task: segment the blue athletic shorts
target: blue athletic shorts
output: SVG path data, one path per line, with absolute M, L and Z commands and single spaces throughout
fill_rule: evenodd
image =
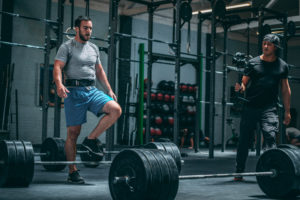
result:
M 64 99 L 64 106 L 65 110 L 66 122 L 67 127 L 72 126 L 80 125 L 86 122 L 86 115 L 87 111 L 89 111 L 93 113 L 97 116 L 99 116 L 100 112 L 101 112 L 104 105 L 109 101 L 113 100 L 112 98 L 107 95 L 103 92 L 97 89 L 97 88 L 93 86 L 91 87 L 76 87 L 68 88 L 69 92 L 71 93 L 67 93 L 68 97 Z

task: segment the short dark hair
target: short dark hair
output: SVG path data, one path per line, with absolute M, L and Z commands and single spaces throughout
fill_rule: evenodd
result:
M 78 16 L 76 20 L 75 21 L 75 27 L 80 27 L 81 23 L 81 21 L 92 21 L 90 17 L 86 16 Z

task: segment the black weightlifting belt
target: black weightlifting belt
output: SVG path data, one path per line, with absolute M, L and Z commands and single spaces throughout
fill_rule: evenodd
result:
M 82 79 L 68 79 L 66 80 L 65 81 L 65 86 L 74 87 L 80 87 L 95 86 L 95 82 L 94 80 Z

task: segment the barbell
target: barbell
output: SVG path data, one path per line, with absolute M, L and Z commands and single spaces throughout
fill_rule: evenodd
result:
M 34 153 L 35 156 L 39 156 L 44 164 L 41 163 L 46 170 L 53 171 L 60 171 L 64 169 L 67 165 L 72 163 L 67 162 L 64 164 L 59 162 L 66 161 L 66 157 L 64 147 L 65 143 L 64 139 L 55 137 L 53 138 L 47 138 L 42 144 L 40 153 Z M 90 152 L 86 150 L 78 150 L 76 153 L 80 155 L 81 161 L 84 161 L 78 164 L 83 164 L 87 167 L 91 167 L 93 168 L 104 162 L 98 162 L 103 160 L 104 155 L 108 153 L 113 154 L 117 154 L 121 151 L 105 151 L 102 144 L 97 138 L 98 142 L 99 153 L 103 156 L 95 156 Z M 171 154 L 176 162 L 178 169 L 180 173 L 182 163 L 180 150 L 178 148 L 174 143 L 168 142 L 152 142 L 138 147 L 142 148 L 151 149 L 156 149 L 160 150 L 165 151 Z M 84 149 L 83 147 L 79 149 Z
M 166 199 L 171 200 L 175 198 L 178 190 L 179 180 L 190 179 L 217 178 L 239 176 L 256 176 L 258 184 L 262 191 L 268 196 L 272 198 L 284 198 L 298 195 L 300 192 L 300 150 L 297 148 L 292 148 L 288 146 L 282 146 L 281 148 L 273 149 L 264 152 L 258 161 L 256 168 L 256 172 L 238 173 L 217 174 L 195 175 L 179 176 L 176 164 L 172 156 L 164 151 L 152 150 L 128 149 L 121 152 L 116 156 L 111 165 L 109 173 L 109 186 L 111 195 L 114 200 L 155 200 Z
M 39 164 L 49 167 L 53 166 L 57 168 L 61 166 L 65 167 L 66 165 L 73 164 L 80 164 L 99 165 L 99 163 L 104 164 L 109 164 L 112 162 L 110 161 L 93 162 L 83 161 L 35 161 L 34 157 L 35 155 L 32 144 L 26 141 L 8 141 L 4 140 L 0 142 L 0 186 L 21 186 L 26 187 L 31 183 L 34 173 L 34 165 Z
M 59 138 L 47 138 L 45 141 L 48 145 L 43 145 L 42 153 L 34 153 L 33 147 L 31 142 L 25 141 L 8 141 L 6 140 L 0 141 L 0 186 L 18 186 L 27 187 L 31 183 L 34 173 L 34 165 L 37 164 L 42 165 L 49 170 L 56 171 L 64 169 L 66 165 L 75 164 L 82 164 L 90 166 L 97 166 L 100 164 L 111 164 L 111 161 L 95 161 L 91 160 L 87 161 L 66 161 L 65 158 L 64 147 L 63 149 L 64 143 L 63 139 Z M 168 152 L 174 156 L 173 161 L 177 160 L 178 167 L 177 165 L 175 169 L 181 169 L 181 159 L 179 150 L 174 143 L 150 143 L 140 147 L 149 148 L 155 148 L 164 151 Z M 35 161 L 35 156 L 41 156 L 41 161 Z M 87 154 L 87 151 L 78 151 L 83 154 Z M 51 142 L 53 146 L 49 145 Z

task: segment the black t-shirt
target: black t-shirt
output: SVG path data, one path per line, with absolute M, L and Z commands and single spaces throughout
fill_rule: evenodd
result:
M 244 75 L 250 77 L 250 81 L 247 85 L 246 93 L 246 97 L 249 101 L 248 105 L 255 107 L 262 107 L 276 104 L 278 101 L 278 95 L 280 80 L 283 79 L 287 79 L 288 75 L 288 64 L 283 61 L 280 57 L 273 62 L 268 62 L 261 60 L 259 56 L 257 56 L 249 61 L 248 65 L 244 71 Z

